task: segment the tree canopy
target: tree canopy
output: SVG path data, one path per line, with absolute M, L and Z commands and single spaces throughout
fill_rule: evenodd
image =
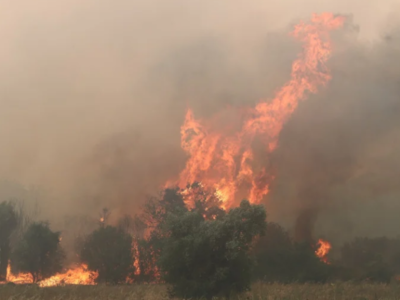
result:
M 86 263 L 89 269 L 98 272 L 97 282 L 115 283 L 113 284 L 125 282 L 127 278 L 132 277 L 135 270 L 134 264 L 135 252 L 133 248 L 132 237 L 127 233 L 115 227 L 109 226 L 103 226 L 90 234 L 85 240 L 80 254 L 82 262 Z
M 263 206 L 252 205 L 244 199 L 239 207 L 231 210 L 225 215 L 213 220 L 208 220 L 197 210 L 175 213 L 170 213 L 166 219 L 164 230 L 165 237 L 162 243 L 162 250 L 158 262 L 163 279 L 172 286 L 172 293 L 177 296 L 188 298 L 209 297 L 221 294 L 227 296 L 231 293 L 242 292 L 250 287 L 253 261 L 249 252 L 253 239 L 264 232 L 266 224 L 266 213 Z

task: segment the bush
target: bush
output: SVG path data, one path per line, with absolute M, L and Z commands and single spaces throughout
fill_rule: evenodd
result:
M 129 278 L 133 276 L 135 270 L 134 263 L 135 252 L 132 243 L 132 237 L 127 233 L 121 230 L 111 226 L 106 226 L 100 228 L 89 235 L 84 241 L 80 256 L 82 261 L 87 264 L 90 270 L 98 272 L 97 282 L 114 283 L 114 284 L 124 282 Z

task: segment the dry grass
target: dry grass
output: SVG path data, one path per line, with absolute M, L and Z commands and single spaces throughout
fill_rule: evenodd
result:
M 242 300 L 295 300 L 299 299 L 318 300 L 371 300 L 385 300 L 400 299 L 400 285 L 396 284 L 387 285 L 373 284 L 358 284 L 341 283 L 337 284 L 314 285 L 312 284 L 291 284 L 287 285 L 277 284 L 255 284 L 251 292 L 238 296 L 237 299 Z M 65 287 L 41 288 L 33 286 L 6 286 L 0 286 L 0 299 L 15 300 L 37 300 L 41 299 L 45 300 L 49 299 L 66 300 L 92 300 L 96 299 L 103 300 L 126 300 L 130 299 L 141 300 L 155 300 L 168 299 L 166 287 L 161 285 L 142 285 L 120 286 L 69 286 Z

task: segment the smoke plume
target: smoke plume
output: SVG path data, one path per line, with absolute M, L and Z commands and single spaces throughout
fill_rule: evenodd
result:
M 275 92 L 289 77 L 291 64 L 301 50 L 301 46 L 287 35 L 296 20 L 307 18 L 314 12 L 328 11 L 352 15 L 348 28 L 335 34 L 333 55 L 329 63 L 333 79 L 327 86 L 301 103 L 283 129 L 277 149 L 270 162 L 276 171 L 276 178 L 265 201 L 270 218 L 296 228 L 295 234 L 300 238 L 308 238 L 314 234 L 323 234 L 340 241 L 356 234 L 370 235 L 393 234 L 398 222 L 394 213 L 398 208 L 399 186 L 396 181 L 400 168 L 399 147 L 400 44 L 397 0 L 386 0 L 368 4 L 361 0 L 338 1 L 303 0 L 301 7 L 295 0 L 280 1 L 211 1 L 191 2 L 181 0 L 121 1 L 69 1 L 62 4 L 47 0 L 4 2 L 1 7 L 0 34 L 2 45 L 0 52 L 0 97 L 2 116 L 0 120 L 0 179 L 18 182 L 25 187 L 37 186 L 46 192 L 41 197 L 42 215 L 54 221 L 64 215 L 87 214 L 96 217 L 102 207 L 109 207 L 113 216 L 136 212 L 147 194 L 153 193 L 170 178 L 178 175 L 184 166 L 186 157 L 180 146 L 180 128 L 188 106 L 200 117 L 211 117 L 229 107 L 252 106 L 260 100 L 272 98 Z

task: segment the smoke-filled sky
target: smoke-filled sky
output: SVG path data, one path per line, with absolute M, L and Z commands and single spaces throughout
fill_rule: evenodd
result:
M 107 206 L 117 215 L 122 211 L 134 211 L 142 202 L 144 196 L 181 170 L 185 162 L 185 156 L 180 147 L 179 129 L 187 107 L 192 107 L 197 116 L 206 117 L 229 106 L 252 105 L 260 99 L 271 98 L 275 90 L 289 79 L 291 63 L 301 49 L 288 35 L 292 25 L 315 12 L 329 11 L 353 16 L 348 29 L 335 34 L 334 53 L 329 63 L 333 78 L 327 87 L 301 104 L 282 132 L 280 145 L 273 158 L 278 174 L 267 203 L 270 218 L 291 224 L 300 211 L 312 208 L 318 211 L 316 232 L 334 237 L 346 234 L 394 234 L 399 222 L 395 212 L 400 208 L 398 183 L 400 162 L 400 117 L 400 32 L 398 20 L 400 8 L 399 0 L 362 1 L 354 0 L 261 1 L 227 0 L 214 1 L 152 0 L 147 1 L 127 0 L 10 1 L 0 0 L 0 178 L 29 186 L 38 186 L 45 191 L 43 213 L 48 217 L 79 212 L 96 214 L 101 207 Z

